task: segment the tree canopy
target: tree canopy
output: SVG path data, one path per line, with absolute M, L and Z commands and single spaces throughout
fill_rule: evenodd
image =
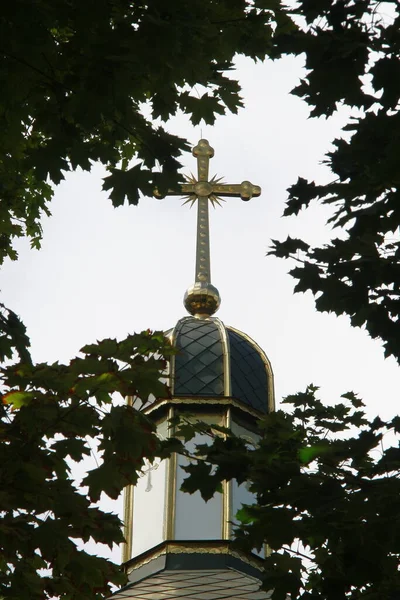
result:
M 136 205 L 140 194 L 151 194 L 155 187 L 164 189 L 177 180 L 178 156 L 188 145 L 184 140 L 166 132 L 160 123 L 181 109 L 195 125 L 203 119 L 210 124 L 227 109 L 234 112 L 242 105 L 238 82 L 230 75 L 235 55 L 240 54 L 262 60 L 270 50 L 273 30 L 277 22 L 291 23 L 278 1 L 267 3 L 242 0 L 175 0 L 167 3 L 163 0 L 126 2 L 122 0 L 39 0 L 15 0 L 2 7 L 0 19 L 0 128 L 1 236 L 0 259 L 8 255 L 15 258 L 11 239 L 27 234 L 36 247 L 40 242 L 40 212 L 48 213 L 54 186 L 64 178 L 66 172 L 79 168 L 89 170 L 94 162 L 100 161 L 110 171 L 103 184 L 115 207 L 127 201 Z M 146 119 L 144 105 L 150 116 Z
M 255 445 L 221 427 L 222 436 L 215 436 L 208 426 L 198 423 L 193 429 L 208 433 L 214 441 L 197 447 L 189 465 L 184 468 L 189 474 L 182 487 L 191 494 L 199 488 L 205 499 L 211 498 L 223 480 L 235 479 L 246 484 L 255 495 L 255 505 L 246 505 L 238 512 L 235 536 L 241 547 L 249 551 L 267 544 L 272 552 L 265 562 L 264 589 L 273 590 L 272 600 L 381 600 L 393 600 L 398 597 L 400 586 L 399 562 L 400 558 L 400 443 L 400 416 L 384 423 L 378 416 L 372 420 L 366 418 L 363 402 L 353 393 L 346 393 L 334 406 L 326 406 L 318 399 L 316 386 L 309 386 L 306 391 L 287 397 L 283 402 L 287 409 L 268 414 L 259 423 L 261 440 Z M 184 429 L 186 435 L 190 435 L 187 424 Z
M 1 316 L 4 334 L 0 340 L 0 360 L 15 358 L 12 362 L 1 368 L 2 400 L 0 407 L 0 479 L 1 483 L 0 502 L 0 596 L 11 600 L 55 598 L 99 600 L 110 595 L 110 584 L 124 584 L 125 578 L 118 565 L 87 551 L 82 544 L 89 541 L 112 546 L 123 541 L 120 519 L 97 505 L 103 493 L 116 500 L 126 485 L 135 484 L 146 459 L 150 461 L 164 452 L 155 433 L 155 424 L 122 400 L 130 394 L 146 403 L 149 395 L 166 397 L 169 391 L 160 379 L 172 349 L 162 333 L 145 332 L 130 336 L 119 342 L 109 339 L 83 347 L 80 354 L 68 364 L 33 364 L 30 359 L 24 327 L 15 314 L 3 308 Z M 74 468 L 94 452 L 97 463 L 80 482 L 74 474 Z M 22 361 L 17 362 L 14 353 L 18 353 Z
M 327 223 L 338 230 L 338 236 L 321 247 L 312 247 L 304 240 L 289 238 L 285 241 L 275 241 L 272 251 L 275 256 L 295 259 L 299 264 L 290 272 L 298 281 L 294 291 L 311 291 L 316 297 L 317 310 L 349 315 L 353 326 L 364 327 L 372 337 L 383 341 L 386 356 L 392 355 L 400 361 L 400 246 L 399 237 L 400 215 L 400 172 L 397 165 L 400 148 L 400 8 L 396 0 L 382 3 L 371 0 L 302 0 L 294 11 L 306 21 L 306 28 L 278 38 L 277 44 L 280 52 L 305 53 L 307 74 L 293 92 L 304 100 L 311 108 L 311 116 L 329 116 L 342 106 L 352 107 L 354 115 L 345 128 L 347 135 L 333 142 L 334 147 L 324 160 L 334 176 L 330 184 L 320 185 L 300 177 L 290 189 L 285 215 L 296 215 L 314 201 L 333 206 L 334 212 Z

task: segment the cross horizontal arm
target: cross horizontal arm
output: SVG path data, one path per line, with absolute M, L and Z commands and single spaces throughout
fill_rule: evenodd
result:
M 261 187 L 254 185 L 248 181 L 244 181 L 240 184 L 228 184 L 216 183 L 212 184 L 212 193 L 217 196 L 236 197 L 240 197 L 244 200 L 249 200 L 253 197 L 260 196 L 261 192 Z
M 158 199 L 163 199 L 167 196 L 180 196 L 189 194 L 190 192 L 185 189 L 188 185 L 193 185 L 191 184 L 182 184 L 176 189 L 169 189 L 164 193 L 160 193 L 160 192 L 157 187 L 153 191 L 153 196 Z
M 197 197 L 208 197 L 212 195 L 230 197 L 240 197 L 244 200 L 249 200 L 253 197 L 258 197 L 261 193 L 261 188 L 248 181 L 244 181 L 240 184 L 225 184 L 212 182 L 200 181 L 198 182 L 186 183 L 181 184 L 177 190 L 169 190 L 163 195 L 156 189 L 153 193 L 155 197 L 161 199 L 165 197 L 165 195 L 193 195 Z

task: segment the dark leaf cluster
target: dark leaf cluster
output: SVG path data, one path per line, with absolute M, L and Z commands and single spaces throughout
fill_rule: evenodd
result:
M 3 307 L 1 318 L 6 326 L 1 348 L 8 361 L 0 370 L 1 387 L 0 430 L 0 596 L 11 600 L 57 598 L 68 600 L 99 600 L 109 595 L 111 584 L 124 584 L 125 577 L 118 566 L 87 551 L 83 543 L 91 541 L 112 547 L 123 541 L 120 521 L 117 515 L 105 512 L 97 503 L 103 493 L 116 499 L 125 486 L 136 482 L 145 459 L 152 461 L 161 450 L 153 422 L 129 404 L 115 402 L 115 394 L 131 396 L 144 403 L 151 397 L 168 396 L 168 390 L 161 380 L 172 347 L 161 333 L 148 331 L 130 336 L 119 342 L 109 339 L 84 347 L 80 355 L 68 364 L 33 364 L 29 358 L 26 334 L 21 323 Z M 82 480 L 77 480 L 74 471 L 77 464 L 88 471 Z M 87 460 L 95 449 L 97 466 L 93 468 Z
M 400 6 L 396 0 L 383 3 L 373 0 L 302 0 L 293 11 L 308 24 L 299 31 L 284 34 L 277 39 L 278 51 L 305 55 L 307 75 L 293 92 L 305 100 L 311 109 L 311 116 L 328 117 L 343 105 L 356 109 L 355 116 L 345 128 L 348 133 L 347 139 L 337 139 L 325 162 L 335 179 L 326 185 L 319 185 L 301 178 L 291 186 L 285 216 L 296 215 L 314 200 L 333 207 L 333 214 L 328 224 L 340 230 L 340 235 L 321 247 L 311 247 L 301 240 L 274 241 L 271 253 L 279 257 L 294 258 L 300 264 L 290 272 L 298 281 L 295 290 L 299 292 L 311 291 L 316 297 L 316 310 L 350 315 L 352 325 L 366 328 L 371 337 L 382 340 L 386 356 L 392 355 L 400 361 L 400 272 L 399 267 L 400 245 L 400 172 L 398 166 L 400 147 Z
M 116 207 L 127 201 L 136 205 L 140 194 L 151 195 L 155 187 L 164 191 L 177 183 L 178 156 L 188 146 L 185 140 L 167 132 L 162 126 L 155 124 L 154 119 L 165 121 L 180 110 L 186 113 L 194 124 L 204 121 L 212 125 L 216 116 L 228 110 L 235 113 L 242 104 L 239 83 L 231 76 L 235 54 L 262 60 L 269 52 L 276 22 L 294 27 L 280 1 L 215 0 L 159 0 L 127 2 L 123 0 L 14 0 L 1 7 L 0 26 L 0 262 L 7 256 L 17 258 L 11 240 L 22 235 L 28 235 L 36 247 L 40 245 L 41 231 L 39 218 L 42 212 L 49 214 L 49 203 L 55 186 L 64 178 L 66 172 L 79 168 L 88 171 L 94 163 L 101 162 L 110 172 L 103 183 Z
M 400 588 L 400 574 L 398 568 L 400 556 L 400 424 L 399 417 L 385 423 L 378 417 L 372 421 L 366 418 L 361 400 L 353 393 L 344 394 L 340 402 L 332 406 L 324 406 L 316 396 L 317 388 L 310 386 L 305 391 L 288 397 L 284 400 L 287 412 L 279 411 L 269 414 L 259 422 L 261 438 L 255 448 L 250 448 L 245 440 L 229 435 L 217 436 L 211 446 L 203 445 L 192 458 L 192 464 L 183 488 L 192 493 L 198 489 L 207 500 L 223 480 L 236 479 L 240 482 L 246 480 L 255 498 L 254 505 L 244 505 L 236 516 L 235 536 L 238 544 L 247 551 L 267 545 L 269 550 L 265 563 L 265 590 L 273 590 L 273 600 L 382 600 L 391 600 Z

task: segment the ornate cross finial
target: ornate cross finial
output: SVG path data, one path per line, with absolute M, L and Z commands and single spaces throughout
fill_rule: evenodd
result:
M 222 197 L 240 197 L 246 201 L 255 196 L 260 196 L 261 188 L 252 184 L 248 181 L 244 181 L 240 184 L 225 184 L 215 177 L 209 180 L 209 161 L 214 155 L 214 150 L 205 139 L 201 139 L 193 149 L 192 153 L 197 159 L 198 174 L 197 179 L 193 176 L 187 179 L 187 183 L 181 184 L 180 189 L 167 191 L 167 195 L 185 195 L 188 202 L 193 203 L 197 201 L 198 205 L 197 236 L 195 282 L 186 292 L 184 302 L 186 308 L 190 314 L 201 316 L 210 316 L 218 310 L 220 303 L 219 291 L 211 284 L 210 261 L 209 216 L 209 203 L 218 204 Z M 163 197 L 156 190 L 154 194 L 158 199 Z

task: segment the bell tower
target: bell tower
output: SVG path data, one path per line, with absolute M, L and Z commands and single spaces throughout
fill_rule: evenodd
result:
M 225 324 L 214 316 L 222 301 L 218 291 L 211 283 L 209 222 L 209 204 L 217 205 L 226 197 L 240 197 L 246 201 L 261 194 L 261 189 L 247 181 L 237 184 L 225 184 L 215 177 L 209 178 L 209 162 L 215 153 L 206 139 L 202 139 L 192 150 L 197 162 L 197 178 L 192 176 L 176 190 L 169 191 L 167 195 L 184 195 L 186 203 L 197 204 L 197 228 L 195 282 L 185 293 L 184 305 L 189 315 L 181 318 L 168 334 L 178 353 L 170 361 L 169 380 L 171 399 L 157 398 L 142 409 L 156 422 L 158 435 L 165 438 L 174 434 L 169 421 L 177 416 L 193 421 L 200 421 L 229 428 L 235 434 L 257 443 L 257 419 L 274 409 L 273 370 L 264 351 L 247 335 Z M 223 483 L 223 490 L 206 503 L 197 492 L 191 495 L 183 493 L 180 489 L 185 473 L 181 467 L 188 461 L 186 457 L 174 455 L 169 459 L 146 466 L 137 485 L 126 488 L 124 511 L 125 535 L 126 542 L 123 547 L 123 561 L 131 583 L 115 594 L 115 599 L 144 598 L 151 600 L 181 597 L 206 600 L 217 600 L 221 598 L 241 598 L 261 600 L 270 595 L 259 591 L 263 554 L 244 554 L 233 549 L 231 542 L 236 513 L 244 503 L 252 503 L 254 498 L 245 485 L 233 481 Z M 188 443 L 188 449 L 200 443 L 207 443 L 207 438 L 200 433 Z M 162 198 L 156 190 L 156 197 Z

